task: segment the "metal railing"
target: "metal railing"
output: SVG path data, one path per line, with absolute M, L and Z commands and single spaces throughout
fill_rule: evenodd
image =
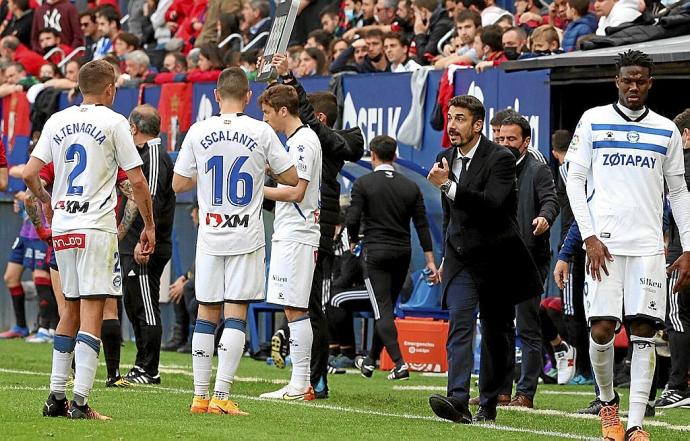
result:
M 453 37 L 455 33 L 455 29 L 452 29 L 446 33 L 439 41 L 437 45 L 437 50 L 439 54 L 443 53 L 444 44 L 445 45 L 447 41 Z
M 44 60 L 49 60 L 53 55 L 57 53 L 61 53 L 64 59 L 65 54 L 63 50 L 59 47 L 55 47 L 49 51 L 43 56 Z
M 246 45 L 245 45 L 241 51 L 241 52 L 245 52 L 250 49 L 255 45 L 262 39 L 270 34 L 270 32 L 266 31 L 259 34 L 251 41 Z
M 244 42 L 243 37 L 240 33 L 234 33 L 229 35 L 223 40 L 218 44 L 218 49 L 222 48 L 233 40 L 238 39 L 240 42 L 240 49 L 241 51 L 244 46 Z
M 86 50 L 85 46 L 81 46 L 76 48 L 62 59 L 58 64 L 58 68 L 60 68 L 63 72 L 64 74 L 64 69 L 67 63 L 77 56 L 80 53 L 85 51 Z

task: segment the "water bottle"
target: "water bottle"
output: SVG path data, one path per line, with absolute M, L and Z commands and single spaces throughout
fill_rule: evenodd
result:
M 423 275 L 428 286 L 432 286 L 435 284 L 430 278 L 432 274 L 432 271 L 427 267 L 425 267 L 422 272 L 422 276 Z
M 363 241 L 360 240 L 355 247 L 353 253 L 354 256 L 358 257 L 362 254 L 361 253 L 363 246 Z

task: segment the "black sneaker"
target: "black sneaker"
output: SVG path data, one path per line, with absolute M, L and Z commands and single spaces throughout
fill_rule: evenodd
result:
M 94 410 L 87 404 L 83 406 L 79 406 L 73 401 L 72 401 L 67 412 L 67 417 L 71 419 L 84 419 L 105 420 L 109 420 L 112 418 L 100 414 Z
M 355 360 L 355 367 L 361 370 L 361 375 L 366 378 L 371 378 L 376 367 L 375 362 L 368 357 L 358 356 Z
M 43 416 L 54 417 L 66 416 L 69 408 L 69 404 L 67 399 L 65 398 L 58 400 L 52 392 L 45 402 L 43 408 Z
M 282 369 L 286 367 L 286 358 L 289 353 L 289 342 L 285 335 L 284 331 L 280 328 L 273 336 L 271 340 L 271 356 L 273 359 L 274 365 L 279 368 Z
M 660 398 L 655 402 L 655 407 L 663 409 L 675 408 L 690 405 L 690 390 L 683 391 L 675 389 L 665 389 Z
M 599 398 L 596 398 L 596 399 L 590 402 L 587 408 L 580 409 L 576 412 L 579 414 L 600 415 L 598 414 L 603 406 L 602 403 Z
M 479 423 L 486 423 L 495 422 L 497 414 L 496 408 L 491 409 L 491 408 L 480 406 L 472 422 Z
M 388 380 L 409 380 L 410 376 L 407 364 L 403 364 L 398 368 L 393 368 L 390 373 L 387 377 Z
M 346 374 L 347 372 L 346 370 L 342 368 L 338 368 L 328 363 L 327 368 L 327 373 L 330 375 L 337 375 Z
M 125 378 L 121 376 L 117 376 L 117 377 L 108 378 L 105 383 L 106 387 L 113 388 L 128 388 L 133 387 L 133 384 L 130 382 Z
M 132 375 L 128 374 L 126 378 L 126 381 L 133 384 L 161 384 L 160 374 L 156 374 L 154 377 L 145 372 L 140 372 Z

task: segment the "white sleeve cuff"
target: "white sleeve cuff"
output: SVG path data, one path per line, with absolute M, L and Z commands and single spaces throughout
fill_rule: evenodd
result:
M 446 191 L 446 196 L 452 201 L 454 201 L 456 193 L 457 188 L 457 184 L 455 182 L 451 182 L 451 184 L 447 192 Z

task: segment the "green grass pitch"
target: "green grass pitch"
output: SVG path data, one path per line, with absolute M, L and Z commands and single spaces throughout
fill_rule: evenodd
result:
M 242 360 L 232 394 L 243 410 L 251 414 L 246 417 L 189 414 L 192 392 L 191 356 L 164 352 L 161 357 L 162 384 L 158 386 L 137 386 L 131 389 L 105 389 L 104 384 L 105 371 L 102 352 L 95 387 L 89 402 L 99 412 L 112 417 L 112 421 L 72 421 L 62 418 L 45 418 L 41 416 L 42 402 L 47 397 L 52 349 L 50 345 L 28 344 L 22 341 L 0 341 L 0 392 L 4 398 L 0 410 L 0 440 L 107 440 L 228 439 L 389 440 L 457 439 L 462 440 L 526 440 L 601 439 L 598 419 L 574 415 L 574 410 L 587 404 L 592 398 L 592 386 L 540 386 L 535 402 L 537 410 L 527 411 L 500 409 L 496 425 L 458 425 L 435 419 L 426 401 L 430 393 L 443 393 L 446 378 L 413 373 L 410 381 L 389 382 L 384 372 L 377 371 L 372 379 L 365 379 L 355 372 L 330 377 L 331 398 L 309 403 L 285 403 L 257 399 L 261 393 L 274 390 L 286 383 L 290 372 L 247 358 Z M 657 441 L 690 440 L 690 409 L 660 410 L 660 415 L 646 421 L 646 428 Z M 127 370 L 134 358 L 134 345 L 128 342 L 122 351 L 122 369 Z M 623 402 L 627 403 L 627 390 L 622 389 Z

